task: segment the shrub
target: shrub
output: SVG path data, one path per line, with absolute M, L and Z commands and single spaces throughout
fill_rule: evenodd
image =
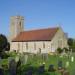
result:
M 64 49 L 66 53 L 69 51 L 68 48 L 63 48 L 63 51 Z
M 59 48 L 57 48 L 57 51 L 60 55 L 63 51 L 63 49 Z

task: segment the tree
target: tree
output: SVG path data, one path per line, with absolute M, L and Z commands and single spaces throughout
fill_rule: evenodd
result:
M 5 51 L 11 50 L 10 49 L 10 45 L 5 35 L 1 34 L 0 35 L 0 57 L 3 57 L 5 55 Z
M 9 51 L 10 49 L 10 43 L 8 42 L 7 44 L 6 51 Z
M 73 39 L 71 38 L 69 38 L 67 44 L 68 42 L 69 48 L 70 50 L 73 45 Z
M 7 44 L 7 39 L 4 35 L 0 34 L 0 51 L 1 53 L 3 49 L 4 50 L 6 48 Z
M 73 40 L 73 42 L 72 51 L 75 52 L 75 40 Z

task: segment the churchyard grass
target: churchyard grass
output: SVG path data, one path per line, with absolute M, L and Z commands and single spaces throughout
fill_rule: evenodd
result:
M 66 62 L 69 62 L 69 67 L 68 65 L 67 69 L 70 73 L 70 75 L 74 75 L 75 74 L 75 53 L 73 53 L 70 57 L 64 56 L 63 57 L 59 55 L 48 55 L 48 57 L 44 59 L 43 60 L 42 56 L 38 55 L 40 56 L 36 55 L 28 55 L 28 58 L 25 65 L 24 62 L 21 66 L 21 75 L 23 75 L 24 71 L 28 68 L 29 65 L 32 65 L 34 69 L 33 68 L 34 74 L 34 75 L 38 75 L 37 72 L 37 70 L 42 63 L 45 63 L 45 68 L 46 72 L 42 75 L 53 75 L 52 73 L 48 72 L 49 65 L 52 65 L 50 64 L 54 65 L 55 70 L 56 69 L 55 73 L 57 73 L 55 75 L 60 75 L 59 71 L 58 70 L 58 61 L 62 61 L 63 64 L 62 65 L 64 68 L 66 66 Z M 7 72 L 7 75 L 8 75 L 8 72 L 7 67 L 9 63 L 8 64 L 8 59 L 2 59 L 2 61 L 0 63 L 1 64 L 3 65 L 3 69 L 4 68 L 6 73 L 4 74 L 6 75 Z M 71 62 L 71 56 L 73 56 L 74 58 L 74 62 Z M 15 58 L 16 54 L 11 55 Z M 23 60 L 25 61 L 24 58 Z M 22 62 L 23 62 L 23 61 L 22 60 Z M 18 73 L 18 75 L 19 75 L 19 74 Z
M 68 59 L 68 56 L 65 56 L 61 57 L 58 55 L 48 55 L 48 60 L 43 60 L 43 59 L 39 57 L 35 57 L 31 59 L 30 57 L 30 60 L 27 62 L 30 63 L 30 61 L 33 66 L 37 66 L 37 68 L 40 64 L 41 63 L 45 62 L 45 69 L 48 70 L 49 65 L 52 64 L 54 65 L 56 70 L 57 70 L 58 66 L 58 61 L 60 61 L 61 60 L 63 64 L 63 67 L 66 67 L 66 62 L 69 62 L 69 66 L 67 68 L 70 73 L 70 75 L 74 75 L 72 74 L 75 73 L 75 54 L 74 52 Z M 74 62 L 71 62 L 71 56 L 73 56 L 74 58 Z M 58 75 L 58 70 L 57 73 Z

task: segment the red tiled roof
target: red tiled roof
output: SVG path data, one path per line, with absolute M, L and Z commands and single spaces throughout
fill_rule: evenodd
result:
M 34 30 L 21 32 L 20 34 L 15 37 L 17 38 L 15 38 L 11 41 L 16 42 L 29 41 L 51 41 L 54 36 L 59 28 L 57 27 L 55 28 L 50 28 L 44 29 Z

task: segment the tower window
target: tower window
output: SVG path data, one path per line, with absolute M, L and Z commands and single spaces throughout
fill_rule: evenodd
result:
M 19 27 L 21 30 L 21 20 L 19 23 Z
M 21 20 L 19 23 L 20 27 L 21 25 Z

